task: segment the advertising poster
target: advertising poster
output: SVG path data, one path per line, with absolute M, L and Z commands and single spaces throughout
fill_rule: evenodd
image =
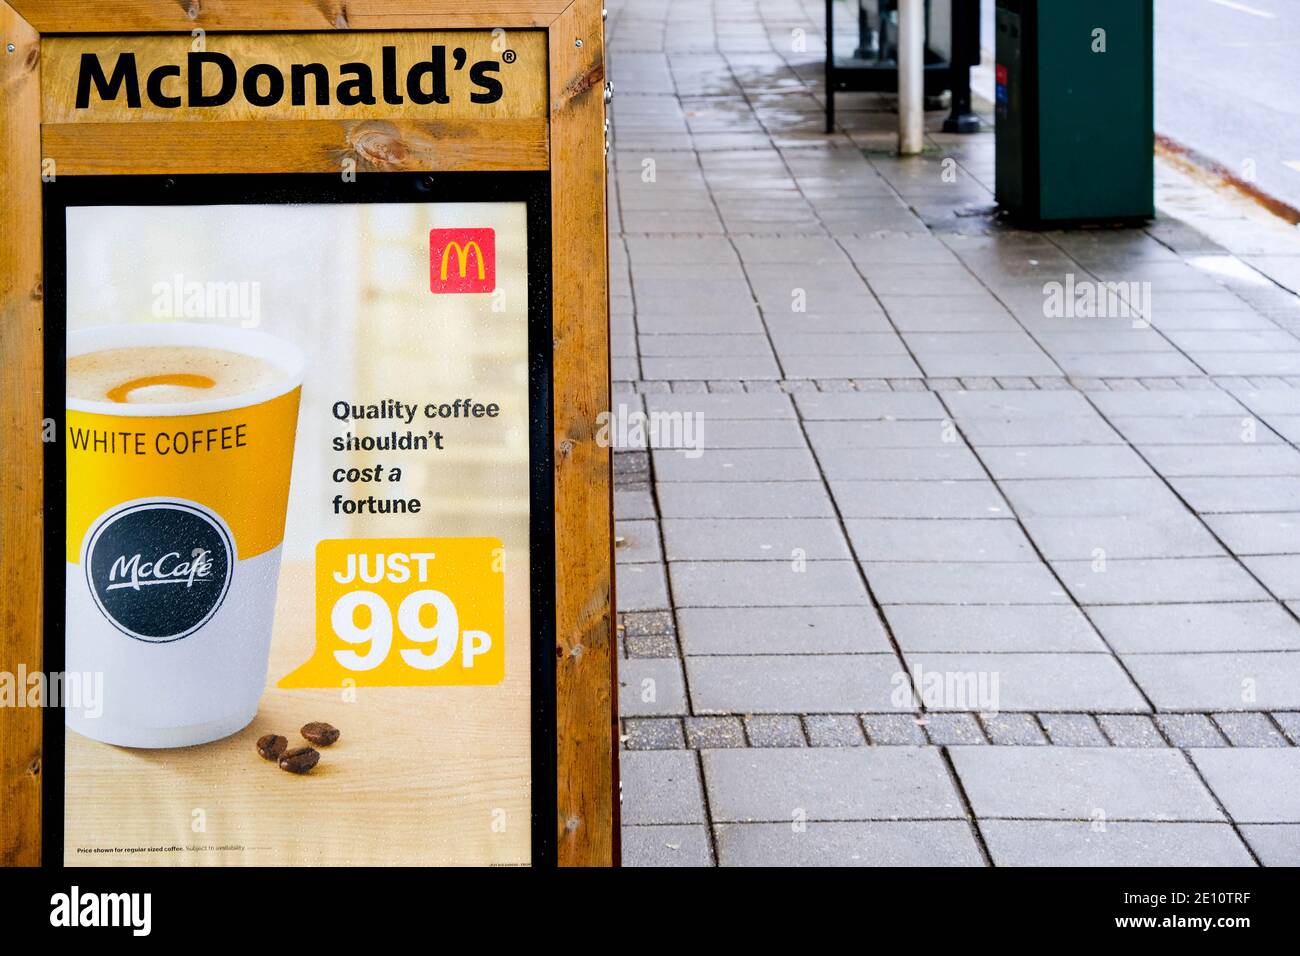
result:
M 536 861 L 534 788 L 538 736 L 534 649 L 545 628 L 531 601 L 547 566 L 533 563 L 549 507 L 537 512 L 536 436 L 546 420 L 536 351 L 547 344 L 536 264 L 544 253 L 537 192 L 483 187 L 482 179 L 398 177 L 402 188 L 366 192 L 353 183 L 298 192 L 251 177 L 165 180 L 143 188 L 69 192 L 62 211 L 66 427 L 64 665 L 84 685 L 79 706 L 69 706 L 63 764 L 63 861 L 69 865 L 524 865 Z

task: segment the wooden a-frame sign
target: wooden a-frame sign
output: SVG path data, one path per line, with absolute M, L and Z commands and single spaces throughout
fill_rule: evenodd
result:
M 618 856 L 610 451 L 597 440 L 599 414 L 609 406 L 608 280 L 606 262 L 603 13 L 599 0 L 197 0 L 9 0 L 0 2 L 0 344 L 4 490 L 0 519 L 0 671 L 43 668 L 45 513 L 43 471 L 44 287 L 42 243 L 43 176 L 335 173 L 347 162 L 358 172 L 546 172 L 550 193 L 551 401 L 554 528 L 554 858 L 562 865 L 611 865 Z M 220 110 L 206 110 L 166 61 L 199 37 L 273 61 L 363 59 L 382 43 L 400 47 L 419 32 L 457 31 L 456 44 L 484 49 L 504 35 L 517 62 L 504 88 L 425 111 L 398 96 L 361 104 L 286 90 L 273 102 L 257 84 L 240 86 Z M 42 820 L 43 721 L 40 709 L 0 710 L 0 864 L 59 864 L 42 851 L 41 834 L 61 821 Z M 134 104 L 129 86 L 89 120 L 76 109 L 78 61 L 88 49 L 110 64 L 117 53 L 130 49 L 138 67 Z

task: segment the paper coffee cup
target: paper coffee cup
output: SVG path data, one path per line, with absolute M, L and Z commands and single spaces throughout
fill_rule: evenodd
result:
M 264 333 L 220 326 L 178 323 L 112 326 L 74 331 L 68 334 L 68 359 L 111 350 L 167 346 L 215 349 L 263 360 L 279 374 L 238 394 L 168 404 L 66 399 L 67 523 L 66 671 L 102 674 L 102 712 L 94 716 L 68 709 L 67 726 L 92 739 L 123 746 L 153 748 L 188 746 L 222 738 L 244 728 L 255 715 L 266 680 L 304 360 L 298 348 Z

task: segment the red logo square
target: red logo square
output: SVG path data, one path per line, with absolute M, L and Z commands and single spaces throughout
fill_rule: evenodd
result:
M 443 294 L 489 293 L 495 290 L 495 236 L 493 228 L 465 228 L 461 229 L 431 229 L 430 234 L 430 288 L 432 293 Z
M 995 80 L 997 85 L 1006 85 L 1008 81 L 1008 71 L 1006 66 L 1002 65 L 996 65 L 995 72 Z

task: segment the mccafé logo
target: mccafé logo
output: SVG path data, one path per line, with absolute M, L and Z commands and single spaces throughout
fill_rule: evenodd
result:
M 219 609 L 229 588 L 235 553 L 228 531 L 213 514 L 193 503 L 164 500 L 137 502 L 105 515 L 90 531 L 83 562 L 92 597 L 101 613 L 119 630 L 131 638 L 151 643 L 165 643 L 191 635 L 204 625 Z
M 238 92 L 252 106 L 272 107 L 287 99 L 291 106 L 374 105 L 380 99 L 388 105 L 412 104 L 427 105 L 450 103 L 449 76 L 465 70 L 474 89 L 468 97 L 475 104 L 495 103 L 504 95 L 497 60 L 468 61 L 467 51 L 459 46 L 450 50 L 441 45 L 431 47 L 429 59 L 409 64 L 400 63 L 396 46 L 382 46 L 378 74 L 369 62 L 340 63 L 336 75 L 323 62 L 291 63 L 287 74 L 278 66 L 260 62 L 241 68 L 232 57 L 220 52 L 188 52 L 184 66 L 166 63 L 150 70 L 142 79 L 134 52 L 120 52 L 109 71 L 95 52 L 81 54 L 75 104 L 77 109 L 90 109 L 92 98 L 109 103 L 124 98 L 128 108 L 142 108 L 142 92 L 153 106 L 164 109 L 218 107 L 231 103 Z
M 489 293 L 495 290 L 495 236 L 493 228 L 465 228 L 461 229 L 434 229 L 430 231 L 430 288 L 433 293 Z
M 214 563 L 209 552 L 202 548 L 193 548 L 187 560 L 179 551 L 171 551 L 152 561 L 147 560 L 138 552 L 128 558 L 124 555 L 118 556 L 110 568 L 107 590 L 130 588 L 138 592 L 143 586 L 160 585 L 182 585 L 188 588 L 196 584 L 211 583 Z

